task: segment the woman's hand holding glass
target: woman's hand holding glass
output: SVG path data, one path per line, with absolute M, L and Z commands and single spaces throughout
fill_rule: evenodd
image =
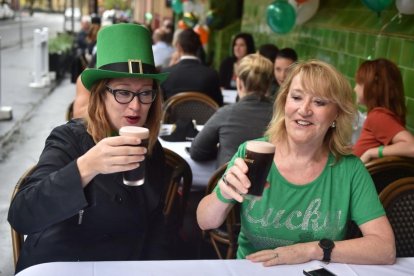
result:
M 114 137 L 110 137 L 103 139 L 82 156 L 78 158 L 77 163 L 81 177 L 83 186 L 86 186 L 97 174 L 106 174 L 126 171 L 137 168 L 140 162 L 144 160 L 147 151 L 146 147 L 135 146 L 142 142 L 139 138 L 124 136 L 116 136 Z
M 251 185 L 249 178 L 247 176 L 248 166 L 242 158 L 237 158 L 235 161 L 233 166 L 227 170 L 221 181 L 219 181 L 219 187 L 224 198 L 229 199 L 234 199 L 239 202 L 243 202 L 243 195 L 247 194 L 248 190 Z

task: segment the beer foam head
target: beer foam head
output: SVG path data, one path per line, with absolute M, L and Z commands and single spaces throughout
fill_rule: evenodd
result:
M 275 146 L 272 144 L 268 142 L 264 141 L 248 141 L 247 144 L 246 149 L 253 152 L 268 154 L 276 152 L 275 151 Z
M 147 128 L 134 126 L 125 126 L 120 128 L 119 133 L 122 136 L 133 136 L 142 139 L 147 139 L 149 136 L 149 131 Z

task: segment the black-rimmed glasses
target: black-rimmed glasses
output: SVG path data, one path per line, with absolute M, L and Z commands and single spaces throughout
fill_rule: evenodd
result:
M 107 90 L 112 94 L 117 102 L 121 104 L 127 104 L 131 102 L 135 97 L 138 97 L 139 102 L 143 104 L 148 104 L 152 103 L 155 99 L 157 94 L 157 90 L 153 89 L 140 92 L 134 92 L 123 89 L 113 89 L 110 87 L 106 85 Z

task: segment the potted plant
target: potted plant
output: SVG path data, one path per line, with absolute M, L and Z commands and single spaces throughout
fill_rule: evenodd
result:
M 48 42 L 49 62 L 49 71 L 54 71 L 56 74 L 56 79 L 59 79 L 63 77 L 70 66 L 70 59 L 73 42 L 73 36 L 68 33 L 59 33 L 56 37 L 50 38 Z

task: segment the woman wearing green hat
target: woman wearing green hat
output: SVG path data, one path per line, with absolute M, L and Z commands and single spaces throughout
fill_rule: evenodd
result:
M 168 259 L 166 230 L 162 213 L 164 184 L 164 157 L 162 148 L 157 139 L 161 114 L 161 98 L 159 94 L 159 83 L 166 78 L 168 74 L 157 74 L 154 65 L 150 33 L 146 28 L 135 24 L 117 24 L 102 29 L 98 35 L 98 44 L 97 69 L 88 69 L 83 72 L 81 78 L 84 85 L 91 92 L 88 110 L 88 117 L 84 120 L 73 120 L 66 124 L 55 128 L 47 139 L 46 144 L 35 170 L 23 185 L 10 206 L 8 221 L 19 233 L 27 235 L 17 265 L 16 272 L 35 264 L 56 261 L 86 261 Z M 146 177 L 144 185 L 137 187 L 125 186 L 122 181 L 122 172 L 136 168 L 145 157 L 146 161 Z M 138 146 L 141 141 L 132 137 L 118 136 L 118 130 L 123 126 L 145 126 L 150 132 L 148 149 Z

